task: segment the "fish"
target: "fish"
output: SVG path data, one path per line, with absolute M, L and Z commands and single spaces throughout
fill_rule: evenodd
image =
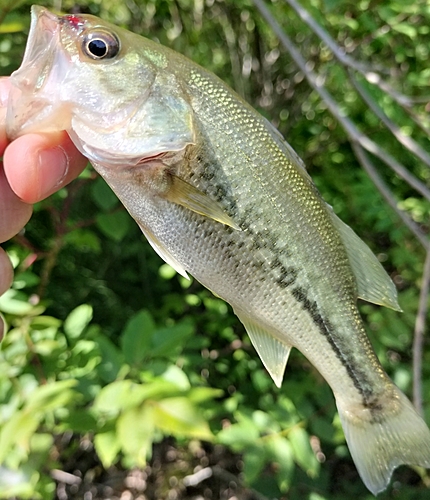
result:
M 405 463 L 430 468 L 430 430 L 404 394 L 394 385 L 380 364 L 369 341 L 356 302 L 360 299 L 400 311 L 394 284 L 366 244 L 334 212 L 322 198 L 298 155 L 270 123 L 215 75 L 172 50 L 88 14 L 57 15 L 42 7 L 33 6 L 28 40 L 21 67 L 11 76 L 12 86 L 7 113 L 7 134 L 11 140 L 26 133 L 66 130 L 71 139 L 118 196 L 156 252 L 183 277 L 193 277 L 231 305 L 275 384 L 280 388 L 291 348 L 299 349 L 327 381 L 333 392 L 349 450 L 364 484 L 375 495 L 387 488 L 394 468 Z

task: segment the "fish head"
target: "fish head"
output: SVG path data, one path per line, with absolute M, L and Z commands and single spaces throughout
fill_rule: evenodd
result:
M 105 165 L 133 165 L 145 158 L 159 155 L 168 151 L 179 151 L 193 141 L 192 114 L 187 95 L 173 73 L 168 70 L 169 62 L 163 51 L 169 50 L 160 45 L 102 20 L 94 16 L 81 14 L 59 16 L 42 7 L 33 5 L 29 37 L 21 67 L 11 75 L 12 88 L 10 92 L 6 122 L 7 132 L 10 139 L 32 132 L 67 131 L 78 148 L 92 162 Z

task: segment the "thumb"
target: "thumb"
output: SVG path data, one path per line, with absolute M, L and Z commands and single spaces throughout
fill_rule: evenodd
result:
M 65 131 L 52 133 L 26 134 L 18 138 L 8 145 L 4 154 L 4 169 L 11 188 L 22 201 L 32 204 L 47 197 L 67 184 L 76 177 L 85 167 L 88 161 L 75 147 Z

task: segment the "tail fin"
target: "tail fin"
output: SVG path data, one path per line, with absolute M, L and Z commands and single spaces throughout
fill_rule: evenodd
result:
M 430 468 L 430 431 L 423 419 L 417 414 L 409 400 L 396 388 L 396 404 L 391 404 L 389 409 L 385 408 L 378 411 L 378 415 L 372 415 L 370 411 L 362 408 L 358 413 L 338 403 L 338 408 L 341 421 L 350 452 L 361 478 L 368 489 L 375 495 L 386 489 L 394 469 L 402 464 L 415 465 Z

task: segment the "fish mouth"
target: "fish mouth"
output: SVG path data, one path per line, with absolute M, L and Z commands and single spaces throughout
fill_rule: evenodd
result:
M 46 89 L 48 80 L 52 82 L 58 72 L 65 70 L 65 57 L 61 55 L 60 45 L 61 47 L 60 35 L 61 27 L 60 18 L 43 7 L 32 5 L 30 30 L 22 63 L 19 69 L 11 75 L 11 89 L 9 95 L 6 119 L 6 134 L 12 140 L 19 136 L 33 131 L 42 132 L 63 129 L 67 123 L 64 112 L 59 113 L 59 106 L 55 106 L 54 97 L 58 92 L 50 92 Z
M 31 21 L 29 34 L 25 51 L 22 63 L 22 66 L 27 66 L 31 65 L 41 56 L 47 52 L 51 52 L 50 47 L 60 30 L 60 18 L 43 7 L 35 5 L 31 6 Z M 19 69 L 16 73 L 20 71 Z

